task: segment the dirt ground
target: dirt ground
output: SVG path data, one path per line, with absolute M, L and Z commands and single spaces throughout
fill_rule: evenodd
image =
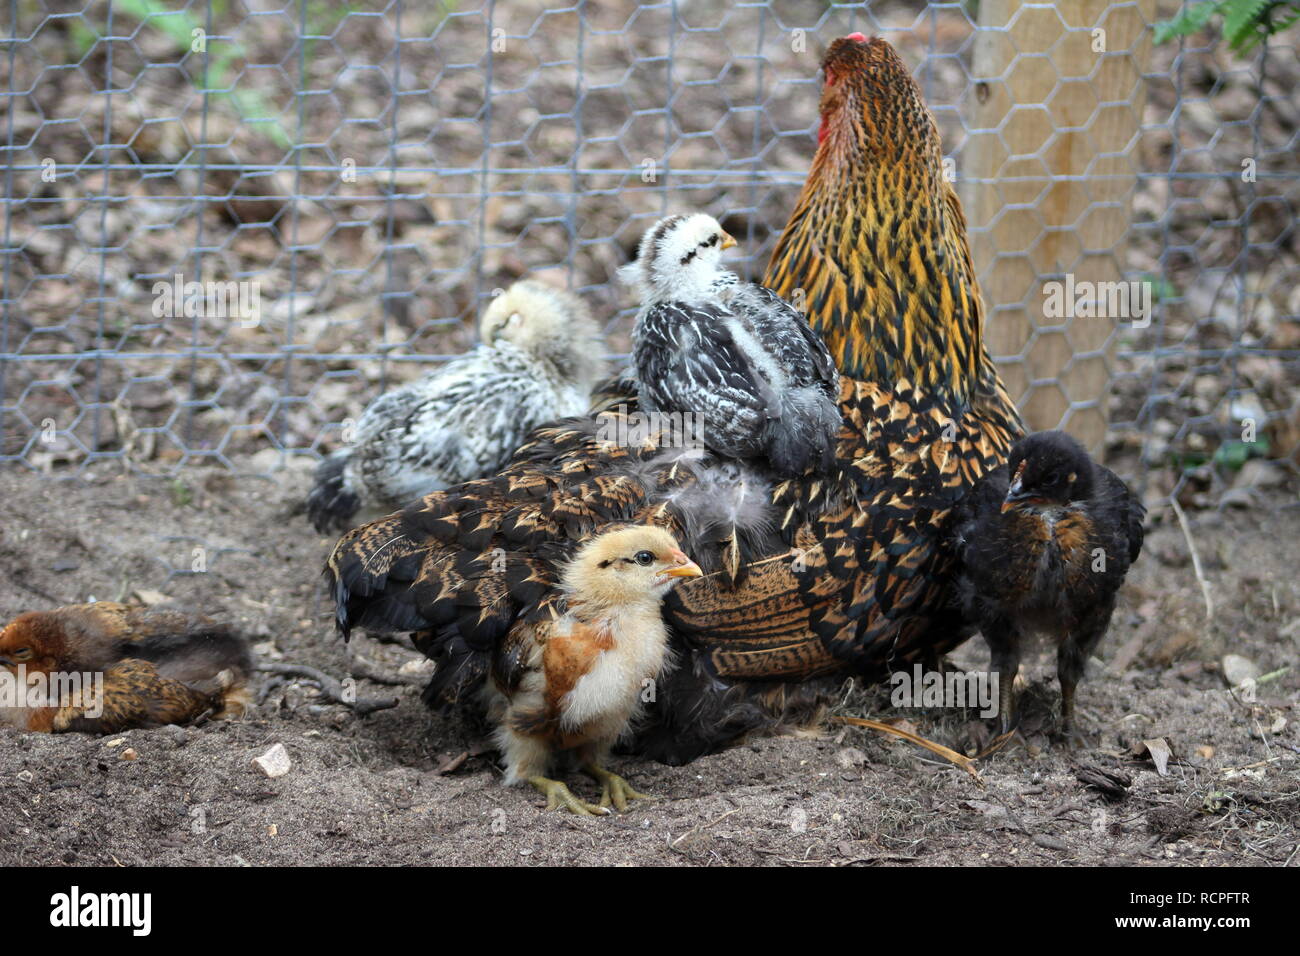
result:
M 113 738 L 0 731 L 0 864 L 642 864 L 839 865 L 860 864 L 1296 864 L 1300 847 L 1299 671 L 1268 676 L 1294 663 L 1300 636 L 1300 510 L 1292 505 L 1189 515 L 1215 610 L 1209 625 L 1183 533 L 1169 513 L 1159 514 L 1080 700 L 1089 743 L 1072 753 L 1045 736 L 1058 698 L 1048 658 L 1033 665 L 1024 704 L 1027 739 L 979 762 L 980 781 L 901 741 L 832 722 L 815 731 L 763 738 L 678 769 L 622 758 L 615 768 L 661 801 L 635 804 L 628 815 L 586 821 L 544 811 L 536 792 L 500 786 L 500 771 L 465 727 L 427 712 L 416 686 L 358 682 L 361 695 L 401 695 L 399 706 L 360 718 L 342 705 L 323 704 L 308 681 L 274 685 L 255 713 L 242 721 L 126 733 Z M 343 678 L 352 667 L 417 682 L 421 665 L 413 650 L 358 637 L 356 665 L 333 631 L 317 574 L 330 544 L 290 512 L 307 477 L 289 472 L 276 482 L 196 471 L 186 485 L 105 474 L 87 483 L 49 481 L 13 470 L 0 473 L 0 610 L 5 615 L 90 599 L 167 598 L 234 618 L 256 642 L 259 659 L 304 663 Z M 891 711 L 886 690 L 848 688 L 836 714 L 907 718 L 925 736 L 963 749 L 978 744 L 984 726 L 959 711 Z M 1238 699 L 1226 687 L 1220 661 L 1228 653 L 1242 656 L 1262 675 L 1253 704 Z M 1132 782 L 1114 801 L 1077 779 L 1088 768 L 1120 771 Z M 286 776 L 268 780 L 250 762 L 276 742 L 286 746 L 294 766 Z M 1174 752 L 1163 775 L 1137 748 L 1156 737 Z M 977 638 L 952 656 L 958 668 L 979 667 L 984 650 Z M 206 572 L 192 574 L 198 546 Z

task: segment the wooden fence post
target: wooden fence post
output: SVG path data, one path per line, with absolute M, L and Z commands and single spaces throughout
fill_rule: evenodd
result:
M 1123 280 L 1126 238 L 1138 166 L 1138 141 L 1145 95 L 1142 76 L 1148 61 L 1156 0 L 1115 4 L 1094 0 L 1066 0 L 1056 3 L 1023 3 L 1018 0 L 981 0 L 974 52 L 974 82 L 968 139 L 957 163 L 972 232 L 972 251 L 987 306 L 986 340 L 1013 398 L 1017 400 L 1030 430 L 1065 427 L 1094 451 L 1100 450 L 1107 425 L 1107 398 L 1117 319 L 1047 316 L 1044 283 L 1072 276 L 1076 283 Z

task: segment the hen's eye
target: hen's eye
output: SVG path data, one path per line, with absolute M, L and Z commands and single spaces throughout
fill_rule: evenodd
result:
M 650 551 L 646 550 L 642 550 L 635 555 L 634 559 L 640 566 L 648 566 L 654 561 L 654 554 Z
M 20 648 L 15 650 L 11 656 L 13 660 L 20 661 L 25 661 L 31 659 L 33 655 L 31 648 Z

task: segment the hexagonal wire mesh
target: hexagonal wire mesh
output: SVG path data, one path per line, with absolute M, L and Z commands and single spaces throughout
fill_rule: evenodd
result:
M 195 0 L 173 8 L 155 0 L 109 0 L 62 12 L 52 0 L 4 0 L 4 286 L 0 332 L 0 460 L 48 473 L 83 473 L 106 462 L 164 476 L 203 462 L 263 474 L 292 456 L 318 457 L 374 394 L 472 344 L 472 321 L 493 288 L 534 270 L 578 289 L 610 317 L 610 351 L 626 350 L 631 304 L 610 279 L 649 222 L 669 209 L 705 208 L 742 239 L 747 273 L 759 275 L 814 152 L 819 54 L 834 37 L 856 30 L 887 37 L 916 68 L 966 204 L 989 317 L 987 335 L 1005 378 L 1035 428 L 1065 424 L 1097 445 L 1109 422 L 1109 457 L 1155 493 L 1214 503 L 1244 476 L 1243 459 L 1273 459 L 1250 479 L 1290 483 L 1300 445 L 1300 284 L 1294 283 L 1300 198 L 1295 90 L 1300 74 L 1293 33 L 1240 60 L 1208 34 L 1153 48 L 1150 24 L 1180 3 L 871 2 L 577 2 L 559 9 L 532 2 L 320 4 L 317 0 Z M 1046 316 L 1045 281 L 1147 280 L 1155 298 L 1152 323 Z M 219 315 L 185 314 L 185 282 L 224 282 L 250 300 Z

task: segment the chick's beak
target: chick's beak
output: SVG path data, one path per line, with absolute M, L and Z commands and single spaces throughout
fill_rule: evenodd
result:
M 738 245 L 737 241 L 729 234 L 724 232 L 720 247 L 721 250 L 726 250 L 734 247 Z
M 682 552 L 676 551 L 669 556 L 677 563 L 666 570 L 662 573 L 668 577 L 702 577 L 702 571 L 698 565 Z
M 1013 509 L 1019 504 L 1038 500 L 1038 496 L 1031 491 L 1023 489 L 1021 482 L 1017 480 L 1011 484 L 1001 507 L 1001 513 L 1005 513 Z

